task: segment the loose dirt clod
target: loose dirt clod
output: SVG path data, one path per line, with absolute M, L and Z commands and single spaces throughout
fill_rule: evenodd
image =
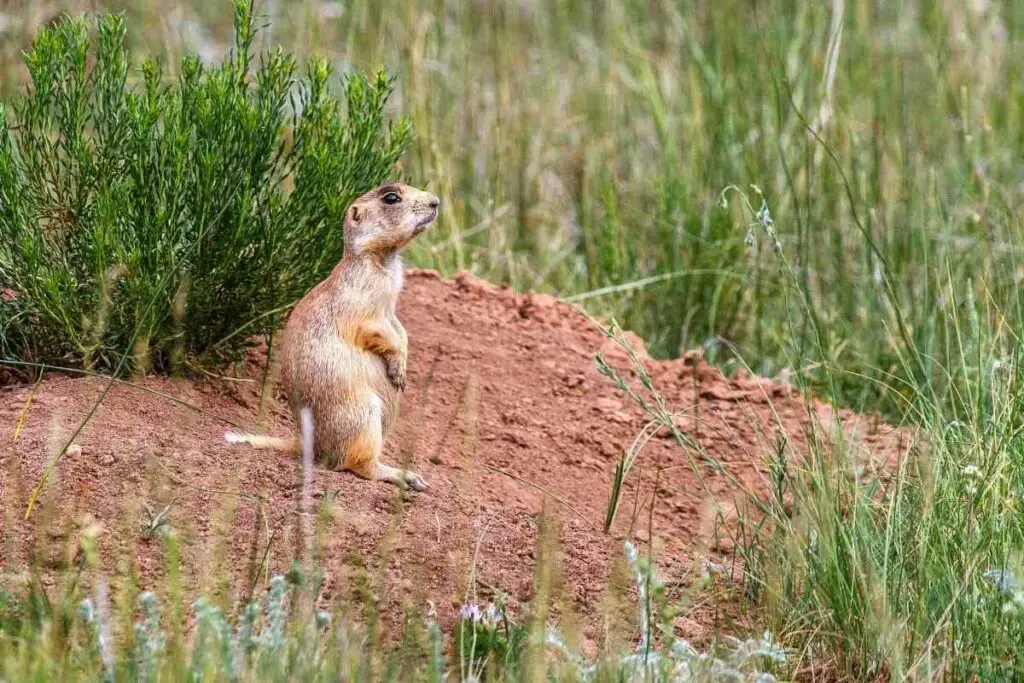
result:
M 386 614 L 401 620 L 403 603 L 446 606 L 462 602 L 474 555 L 478 593 L 501 589 L 514 600 L 528 600 L 532 584 L 541 506 L 560 517 L 560 582 L 588 630 L 595 630 L 598 607 L 631 525 L 642 550 L 653 549 L 665 581 L 687 585 L 709 567 L 736 567 L 729 527 L 749 495 L 764 496 L 769 489 L 767 462 L 785 431 L 791 456 L 803 450 L 810 413 L 787 387 L 750 377 L 729 381 L 694 352 L 674 361 L 654 361 L 638 349 L 654 381 L 673 409 L 684 411 L 678 421 L 724 469 L 724 473 L 686 453 L 663 433 L 649 440 L 626 484 L 611 536 L 600 533 L 617 460 L 648 422 L 639 408 L 596 371 L 593 354 L 601 350 L 610 364 L 630 376 L 627 357 L 573 306 L 546 296 L 514 293 L 462 274 L 450 282 L 429 271 L 410 271 L 398 311 L 410 338 L 408 381 L 399 429 L 386 447 L 386 458 L 420 472 L 432 484 L 429 492 L 400 500 L 394 487 L 316 468 L 313 486 L 327 510 L 321 550 L 325 600 L 350 594 L 359 571 L 377 576 L 386 540 L 388 565 L 381 597 Z M 229 545 L 222 558 L 234 572 L 234 591 L 243 595 L 253 579 L 254 564 L 268 556 L 272 572 L 286 570 L 294 547 L 302 479 L 300 459 L 288 454 L 241 449 L 222 442 L 225 425 L 213 416 L 278 435 L 293 434 L 286 405 L 270 400 L 268 413 L 259 415 L 262 353 L 252 353 L 246 369 L 254 382 L 149 378 L 139 381 L 147 388 L 201 407 L 203 412 L 132 387 L 117 385 L 76 440 L 82 451 L 109 457 L 65 457 L 58 471 L 63 514 L 88 511 L 107 531 L 131 528 L 138 519 L 139 501 L 174 502 L 168 521 L 188 548 L 186 577 L 199 587 L 216 543 Z M 54 375 L 40 384 L 17 443 L 11 443 L 17 410 L 0 413 L 0 493 L 9 510 L 1 523 L 23 518 L 26 482 L 36 482 L 46 465 L 55 411 L 66 425 L 82 418 L 103 389 L 104 380 Z M 164 570 L 160 544 L 109 531 L 101 536 L 105 570 L 114 573 L 119 558 L 133 560 L 143 583 L 159 581 Z M 859 453 L 875 462 L 888 461 L 901 446 L 898 432 L 841 410 L 843 429 L 856 431 Z M 694 608 L 684 619 L 698 637 L 715 619 L 715 606 Z M 17 521 L 18 557 L 25 560 L 34 522 Z M 33 389 L 21 385 L 4 398 L 20 408 Z M 443 607 L 438 616 L 450 623 L 456 610 Z M 650 506 L 655 478 L 659 486 L 652 512 Z

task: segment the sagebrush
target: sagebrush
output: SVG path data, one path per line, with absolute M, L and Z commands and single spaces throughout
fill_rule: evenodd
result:
M 235 4 L 235 47 L 220 64 L 206 67 L 196 54 L 182 57 L 175 78 L 169 78 L 158 61 L 147 57 L 136 71 L 126 50 L 124 18 L 110 14 L 94 20 L 68 18 L 41 30 L 25 58 L 31 81 L 25 93 L 0 110 L 0 334 L 0 351 L 5 357 L 107 370 L 166 370 L 191 358 L 205 362 L 237 357 L 247 339 L 278 328 L 289 306 L 325 275 L 342 254 L 342 216 L 348 201 L 388 177 L 409 141 L 411 128 L 407 119 L 389 120 L 385 110 L 393 82 L 385 73 L 344 75 L 341 98 L 331 95 L 332 67 L 326 59 L 311 57 L 302 71 L 292 55 L 278 49 L 253 56 L 254 25 L 251 5 L 241 0 Z

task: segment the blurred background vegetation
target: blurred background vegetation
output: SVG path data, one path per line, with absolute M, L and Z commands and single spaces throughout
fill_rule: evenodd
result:
M 412 119 L 414 139 L 400 173 L 444 197 L 440 225 L 409 254 L 412 263 L 449 273 L 464 268 L 495 281 L 576 298 L 597 314 L 614 314 L 623 325 L 641 333 L 661 357 L 699 346 L 726 368 L 742 360 L 761 374 L 799 373 L 856 408 L 897 410 L 910 385 L 951 392 L 955 363 L 946 362 L 966 344 L 950 318 L 963 310 L 997 325 L 1019 319 L 1020 228 L 1024 167 L 1021 163 L 1024 5 L 1013 2 L 922 0 L 909 1 L 679 0 L 415 0 L 338 2 L 266 0 L 255 7 L 266 23 L 255 45 L 328 56 L 338 73 L 383 67 L 398 78 L 389 108 Z M 124 11 L 133 55 L 156 54 L 174 78 L 180 54 L 191 51 L 214 63 L 233 45 L 230 2 L 143 2 L 8 2 L 0 15 L 1 94 L 7 98 L 27 80 L 19 56 L 38 28 L 63 12 Z M 746 246 L 746 220 L 735 202 L 723 209 L 719 195 L 729 184 L 762 189 L 788 266 L 782 268 L 769 239 Z

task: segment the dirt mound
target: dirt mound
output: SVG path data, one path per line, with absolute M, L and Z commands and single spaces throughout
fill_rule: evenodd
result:
M 560 584 L 592 634 L 599 605 L 628 534 L 645 550 L 650 540 L 664 579 L 686 587 L 708 566 L 735 567 L 734 515 L 748 493 L 768 491 L 766 460 L 787 434 L 789 453 L 800 454 L 810 419 L 828 418 L 827 406 L 808 408 L 783 385 L 744 376 L 731 381 L 693 355 L 672 362 L 644 359 L 649 372 L 686 429 L 719 464 L 696 462 L 663 433 L 647 445 L 628 481 L 612 535 L 601 532 L 616 462 L 647 422 L 642 410 L 595 370 L 594 353 L 603 350 L 613 367 L 629 372 L 628 359 L 587 318 L 571 306 L 542 295 L 516 293 L 463 276 L 448 282 L 429 272 L 410 272 L 398 312 L 410 336 L 409 381 L 400 429 L 387 447 L 387 461 L 397 463 L 406 453 L 431 489 L 402 503 L 393 487 L 317 468 L 313 490 L 333 501 L 320 538 L 325 602 L 351 593 L 361 572 L 387 576 L 377 593 L 387 614 L 399 617 L 404 604 L 435 605 L 442 621 L 452 620 L 473 566 L 478 596 L 500 589 L 517 601 L 530 598 L 542 505 L 558 519 Z M 4 505 L 4 561 L 8 570 L 29 559 L 33 535 L 68 539 L 87 513 L 100 522 L 105 572 L 136 572 L 140 585 L 159 585 L 164 572 L 163 545 L 139 529 L 166 507 L 171 526 L 180 531 L 187 578 L 196 589 L 243 592 L 266 576 L 258 570 L 265 561 L 273 572 L 287 568 L 299 541 L 301 473 L 296 457 L 224 444 L 225 421 L 287 435 L 293 427 L 281 400 L 260 394 L 261 354 L 255 350 L 245 378 L 199 380 L 150 378 L 113 386 L 62 463 L 32 521 L 21 521 L 30 490 L 61 443 L 93 406 L 108 381 L 60 376 L 0 394 L 0 483 Z M 900 447 L 898 434 L 845 412 L 841 417 L 869 460 L 887 459 Z M 715 605 L 697 602 L 679 624 L 687 637 L 698 638 L 717 616 Z M 203 566 L 231 567 L 234 585 L 220 587 Z M 55 552 L 37 560 L 56 569 L 67 558 Z

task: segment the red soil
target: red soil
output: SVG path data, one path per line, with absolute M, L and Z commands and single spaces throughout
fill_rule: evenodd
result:
M 485 600 L 497 588 L 519 602 L 532 596 L 541 507 L 551 513 L 558 542 L 557 579 L 564 612 L 570 608 L 591 638 L 602 638 L 600 606 L 631 525 L 640 551 L 653 550 L 662 577 L 688 598 L 689 610 L 677 623 L 685 636 L 699 640 L 724 617 L 722 595 L 740 584 L 735 519 L 752 495 L 765 497 L 770 488 L 766 464 L 785 432 L 789 457 L 801 454 L 811 421 L 832 422 L 826 405 L 807 405 L 782 384 L 746 377 L 728 380 L 693 354 L 677 361 L 652 361 L 631 336 L 654 381 L 672 409 L 684 411 L 678 421 L 724 469 L 696 462 L 663 432 L 646 445 L 629 477 L 611 536 L 601 532 L 616 462 L 647 422 L 642 410 L 595 370 L 595 351 L 632 378 L 625 354 L 576 308 L 543 295 L 515 293 L 465 276 L 447 282 L 428 272 L 410 272 L 398 310 L 410 336 L 409 382 L 400 427 L 387 446 L 386 461 L 396 465 L 404 453 L 431 488 L 402 502 L 394 487 L 316 468 L 313 487 L 319 502 L 326 490 L 334 497 L 329 516 L 321 522 L 320 550 L 326 604 L 351 594 L 365 571 L 387 616 L 398 618 L 404 605 L 434 605 L 443 623 L 452 621 L 474 566 L 476 599 Z M 145 502 L 158 512 L 170 503 L 170 524 L 181 537 L 186 581 L 193 590 L 245 592 L 265 556 L 273 573 L 288 568 L 300 538 L 301 465 L 294 456 L 223 443 L 225 421 L 286 436 L 293 427 L 281 398 L 268 395 L 260 417 L 261 353 L 254 351 L 241 380 L 143 378 L 134 383 L 198 406 L 204 413 L 130 385 L 114 385 L 61 462 L 30 522 L 22 521 L 30 492 L 52 457 L 99 398 L 107 379 L 50 376 L 35 389 L 21 384 L 0 394 L 0 488 L 4 505 L 4 573 L 8 577 L 32 558 L 33 538 L 48 540 L 34 559 L 52 573 L 65 559 L 56 549 L 91 517 L 101 523 L 102 570 L 109 574 L 133 572 L 142 588 L 165 586 L 164 545 L 139 533 Z M 901 436 L 882 424 L 842 412 L 843 429 L 857 441 L 862 456 L 877 463 L 899 451 Z M 687 591 L 709 564 L 726 568 L 709 587 Z M 211 567 L 231 568 L 232 585 L 217 584 Z M 31 394 L 31 401 L 16 439 L 17 424 Z

